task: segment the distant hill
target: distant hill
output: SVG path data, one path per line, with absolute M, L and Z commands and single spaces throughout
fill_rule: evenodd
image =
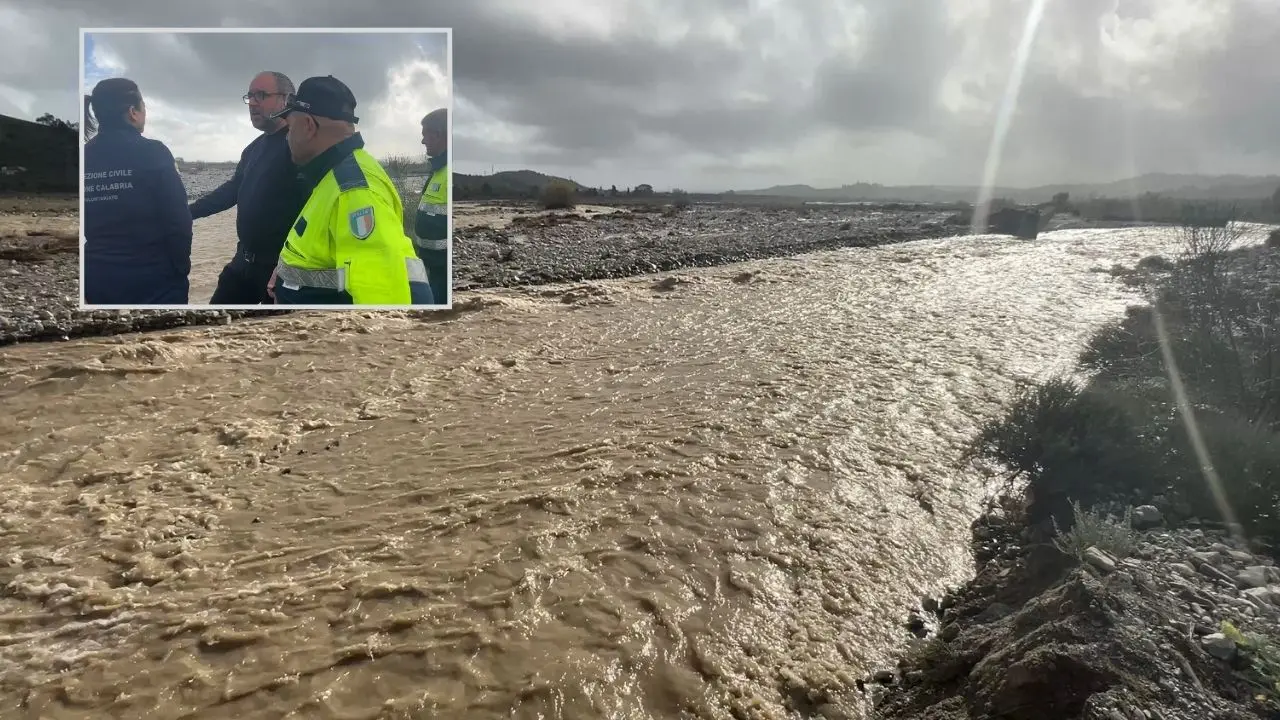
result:
M 7 116 L 0 115 L 0 192 L 37 193 L 78 193 L 80 133 L 73 127 L 48 125 Z
M 1130 197 L 1147 193 L 1158 193 L 1172 198 L 1192 200 L 1254 200 L 1271 196 L 1280 185 L 1280 175 L 1264 176 L 1222 175 L 1217 176 L 1182 174 L 1151 173 L 1125 180 L 1095 184 L 1057 184 L 1026 188 L 999 187 L 994 189 L 992 197 L 1005 198 L 1022 203 L 1038 203 L 1050 201 L 1056 193 L 1066 192 L 1074 199 Z M 890 186 L 866 183 L 859 183 L 838 188 L 816 188 L 806 185 L 787 185 L 740 192 L 744 195 L 784 197 L 814 201 L 891 201 L 933 203 L 971 202 L 979 195 L 977 186 Z
M 1280 175 L 1263 176 L 1150 173 L 1129 179 L 1097 184 L 1052 184 L 1028 188 L 996 187 L 992 197 L 1027 204 L 1049 203 L 1058 193 L 1068 193 L 1072 200 L 1081 201 L 1096 198 L 1127 198 L 1153 193 L 1180 200 L 1255 201 L 1272 196 L 1280 186 Z M 815 202 L 972 203 L 978 196 L 977 186 L 919 185 L 894 186 L 869 183 L 857 183 L 834 188 L 816 188 L 805 184 L 782 185 L 762 189 L 731 191 L 720 195 L 773 198 Z M 605 188 L 595 190 L 576 182 L 526 169 L 485 175 L 454 174 L 455 197 L 463 199 L 536 197 L 546 185 L 554 181 L 570 183 L 583 195 L 608 195 Z
M 490 197 L 513 198 L 527 198 L 536 197 L 549 184 L 556 181 L 570 184 L 580 191 L 586 191 L 586 187 L 574 181 L 529 170 L 500 171 L 491 175 L 471 175 L 454 173 L 451 180 L 454 190 L 455 197 L 465 199 Z

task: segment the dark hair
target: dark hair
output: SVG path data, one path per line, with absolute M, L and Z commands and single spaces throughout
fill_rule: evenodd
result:
M 97 130 L 97 123 L 93 116 L 91 106 L 91 95 L 84 95 L 84 119 L 83 124 L 84 140 L 87 141 L 95 135 Z
M 125 124 L 128 111 L 134 108 L 141 108 L 143 99 L 137 84 L 131 80 L 123 78 L 109 78 L 96 84 L 91 94 L 86 97 L 86 128 L 91 125 L 95 128 L 118 127 Z

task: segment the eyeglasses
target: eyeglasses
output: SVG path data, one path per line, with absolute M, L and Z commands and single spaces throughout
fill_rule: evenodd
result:
M 304 101 L 298 101 L 295 93 L 287 93 L 284 108 L 270 116 L 273 119 L 280 118 L 294 112 L 301 112 L 305 114 L 310 114 L 311 104 Z
M 243 96 L 242 99 L 245 104 L 248 104 L 252 101 L 256 101 L 261 104 L 268 97 L 279 95 L 286 95 L 286 93 L 273 92 L 269 93 L 264 91 L 253 91 Z

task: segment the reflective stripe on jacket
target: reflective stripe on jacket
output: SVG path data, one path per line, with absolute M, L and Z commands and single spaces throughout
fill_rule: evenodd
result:
M 379 163 L 363 149 L 363 141 L 358 133 L 320 155 L 302 168 L 302 174 L 316 183 L 285 242 L 277 267 L 276 298 L 282 304 L 408 305 L 431 297 L 426 270 L 416 253 L 411 239 L 404 232 L 402 203 L 396 187 Z
M 419 203 L 415 220 L 415 245 L 421 248 L 432 250 L 448 250 L 449 185 L 450 173 L 447 158 L 441 156 L 431 160 L 431 171 L 427 177 Z

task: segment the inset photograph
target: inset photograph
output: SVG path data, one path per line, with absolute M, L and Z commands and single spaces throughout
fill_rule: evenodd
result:
M 82 309 L 250 309 L 273 306 L 303 309 L 451 308 L 451 197 L 450 182 L 452 33 L 449 29 L 335 30 L 261 29 L 82 29 L 82 152 L 80 305 Z

